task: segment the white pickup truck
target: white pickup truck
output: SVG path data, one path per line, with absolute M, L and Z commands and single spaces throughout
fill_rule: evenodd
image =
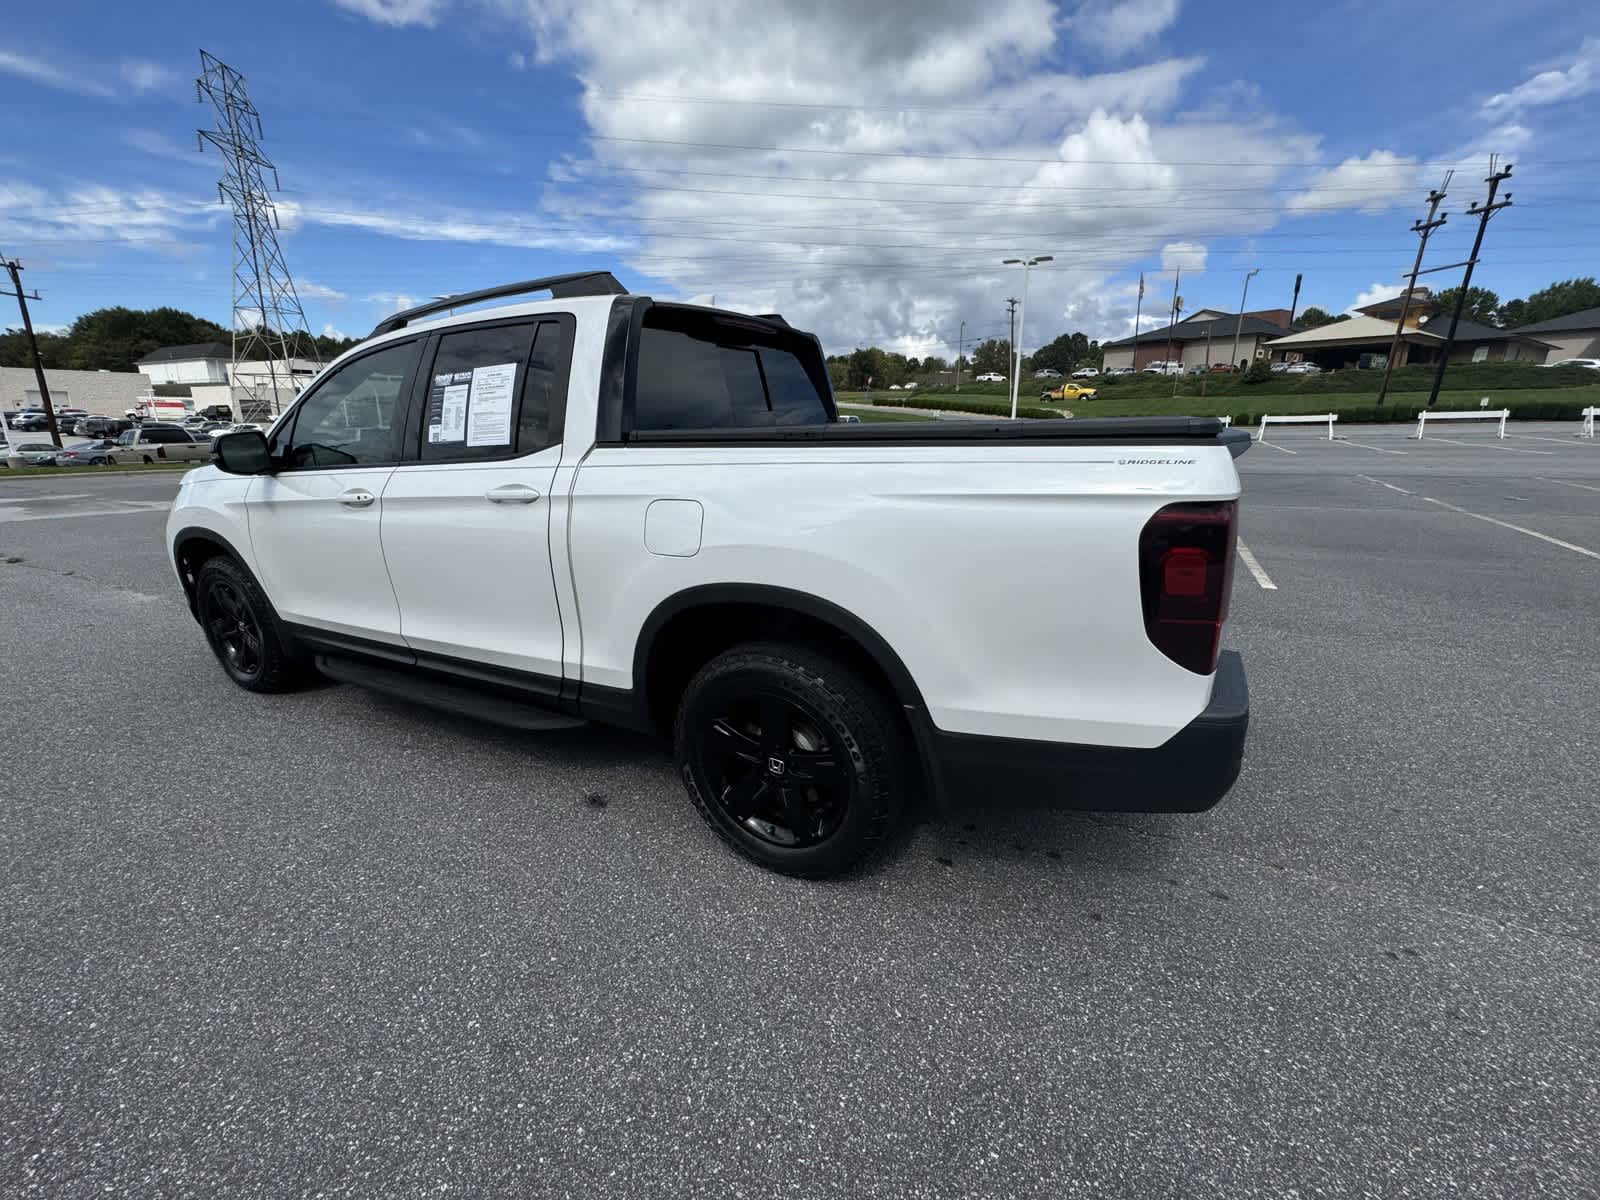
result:
M 167 527 L 172 560 L 190 606 L 228 676 L 252 692 L 287 691 L 311 671 L 530 731 L 601 721 L 671 737 L 688 792 L 712 828 L 745 855 L 775 870 L 817 877 L 850 868 L 879 845 L 908 810 L 1037 803 L 1088 809 L 1199 811 L 1216 804 L 1239 773 L 1249 707 L 1239 656 L 1218 650 L 1231 587 L 1239 479 L 1232 459 L 1248 442 L 1213 419 L 1176 418 L 867 424 L 838 422 L 820 343 L 775 315 L 751 316 L 629 295 L 608 272 L 540 280 L 450 298 L 393 316 L 330 367 L 270 430 L 220 436 L 216 464 L 185 475 Z M 541 291 L 555 298 L 443 316 L 448 309 Z

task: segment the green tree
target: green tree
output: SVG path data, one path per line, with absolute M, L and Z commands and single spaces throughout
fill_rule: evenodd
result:
M 993 372 L 1009 376 L 1008 364 L 1009 346 L 1006 341 L 990 338 L 979 344 L 972 352 L 971 361 L 974 372 L 979 374 Z
M 1309 306 L 1296 317 L 1292 325 L 1292 331 L 1298 332 L 1318 328 L 1325 325 L 1351 319 L 1348 314 L 1334 315 L 1317 306 Z
M 1487 288 L 1473 286 L 1468 289 L 1461 316 L 1465 319 L 1481 324 L 1496 325 L 1500 323 L 1499 313 L 1500 303 L 1498 295 Z M 1461 289 L 1457 287 L 1443 290 L 1432 298 L 1440 307 L 1440 319 L 1448 320 L 1455 308 Z
M 79 317 L 65 336 L 69 344 L 63 357 L 63 365 L 70 369 L 89 370 L 134 371 L 138 360 L 164 346 L 231 340 L 228 331 L 211 321 L 174 308 L 166 307 L 150 310 L 132 310 L 121 306 L 97 310 Z
M 1084 366 L 1100 366 L 1101 356 L 1100 345 L 1079 331 L 1069 334 L 1062 334 L 1035 352 L 1031 361 L 1033 369 L 1053 368 L 1065 374 Z
M 927 372 L 938 372 L 948 370 L 950 366 L 949 362 L 941 356 L 929 356 L 922 360 L 922 371 Z
M 882 350 L 876 347 L 859 348 L 852 352 L 847 361 L 847 385 L 850 390 L 861 390 L 868 387 L 883 388 L 899 381 L 890 377 L 889 356 Z
M 1592 276 L 1559 281 L 1531 294 L 1524 301 L 1512 301 L 1507 304 L 1504 316 L 1509 326 L 1542 322 L 1600 306 L 1600 286 Z M 1518 306 L 1513 314 L 1512 305 Z
M 0 366 L 32 368 L 33 362 L 30 356 L 26 334 L 21 329 L 7 329 L 0 337 Z M 65 335 L 37 333 L 37 341 L 40 360 L 45 368 L 60 369 L 65 365 L 64 358 L 68 343 Z

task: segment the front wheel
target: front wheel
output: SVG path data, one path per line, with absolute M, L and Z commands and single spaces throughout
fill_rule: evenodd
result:
M 284 647 L 278 637 L 268 601 L 256 581 L 234 561 L 217 556 L 204 563 L 196 578 L 196 611 L 211 648 L 231 680 L 247 690 L 267 693 L 291 691 L 300 685 L 305 677 L 304 663 Z
M 852 669 L 830 655 L 779 642 L 740 645 L 709 662 L 691 681 L 680 704 L 675 727 L 676 756 L 688 791 L 703 817 L 724 840 L 753 861 L 781 873 L 814 878 L 840 874 L 868 858 L 895 828 L 905 803 L 905 734 L 889 699 Z

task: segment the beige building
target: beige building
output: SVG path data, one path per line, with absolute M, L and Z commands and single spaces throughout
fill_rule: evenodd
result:
M 1168 360 L 1179 362 L 1185 367 L 1228 364 L 1234 356 L 1236 333 L 1238 362 L 1246 365 L 1261 352 L 1267 342 L 1287 333 L 1287 310 L 1264 310 L 1243 315 L 1222 313 L 1216 310 L 1202 309 L 1171 326 L 1153 329 L 1103 345 L 1103 371 L 1125 366 L 1141 370 L 1153 362 Z
M 1594 308 L 1521 327 L 1514 331 L 1517 335 L 1534 337 L 1547 344 L 1549 349 L 1544 361 L 1550 363 L 1569 358 L 1600 358 L 1600 308 Z
M 85 371 L 46 369 L 45 374 L 53 406 L 57 408 L 80 408 L 97 415 L 120 416 L 135 404 L 136 400 L 150 390 L 151 382 L 144 374 L 131 372 Z M 23 367 L 0 367 L 0 409 L 7 411 L 38 406 L 42 403 L 34 370 Z
M 1356 316 L 1271 340 L 1266 347 L 1274 361 L 1308 361 L 1326 370 L 1381 365 L 1393 346 L 1397 323 L 1405 313 L 1396 366 L 1435 362 L 1444 347 L 1451 314 L 1441 312 L 1426 288 L 1418 287 L 1408 306 L 1400 296 L 1357 309 Z M 1462 319 L 1458 324 L 1450 353 L 1450 362 L 1515 361 L 1543 363 L 1550 348 L 1548 342 L 1519 331 L 1505 330 Z

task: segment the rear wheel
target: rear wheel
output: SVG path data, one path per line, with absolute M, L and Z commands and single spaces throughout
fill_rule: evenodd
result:
M 904 734 L 892 706 L 876 687 L 835 658 L 803 647 L 774 643 L 758 643 L 734 648 L 708 663 L 691 681 L 680 704 L 674 732 L 678 762 L 691 798 L 712 828 L 742 854 L 771 869 L 798 876 L 821 877 L 842 873 L 870 856 L 893 830 L 905 803 Z
M 269 693 L 293 690 L 303 682 L 306 673 L 303 660 L 289 652 L 278 638 L 267 599 L 252 577 L 232 560 L 219 556 L 204 563 L 196 578 L 196 610 L 210 646 L 230 679 L 247 690 Z

